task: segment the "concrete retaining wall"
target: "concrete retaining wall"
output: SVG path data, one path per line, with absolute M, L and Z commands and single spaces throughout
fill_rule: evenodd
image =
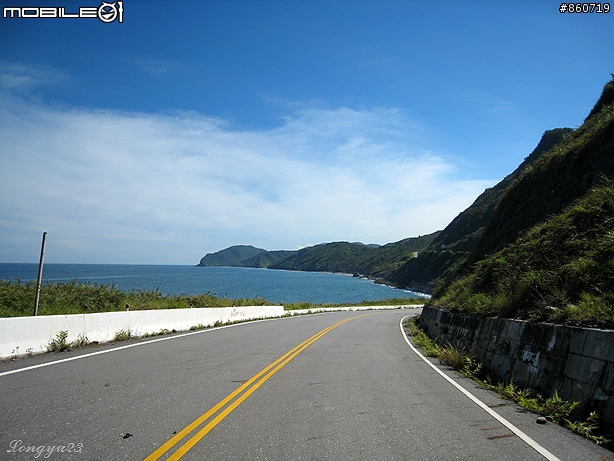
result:
M 121 330 L 130 330 L 132 334 L 141 335 L 156 333 L 163 329 L 181 331 L 197 325 L 212 326 L 218 321 L 224 323 L 230 321 L 254 319 L 269 317 L 281 317 L 284 313 L 284 306 L 249 306 L 251 307 L 175 309 L 113 312 L 87 314 L 0 318 L 0 358 L 46 351 L 47 345 L 61 331 L 68 331 L 67 341 L 71 342 L 82 336 L 91 341 L 107 342 L 114 339 L 115 333 Z
M 450 344 L 470 350 L 477 360 L 494 373 L 497 378 L 507 381 L 511 380 L 521 387 L 531 388 L 543 395 L 550 396 L 557 389 L 562 399 L 582 402 L 574 416 L 579 419 L 586 417 L 590 411 L 595 410 L 607 425 L 607 431 L 610 437 L 614 434 L 614 339 L 614 331 L 571 327 L 498 318 L 481 317 L 469 314 L 456 313 L 425 306 L 418 323 L 431 338 L 435 339 L 441 344 Z

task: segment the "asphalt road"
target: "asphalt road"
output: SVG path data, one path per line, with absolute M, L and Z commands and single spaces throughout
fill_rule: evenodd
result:
M 0 459 L 112 460 L 220 460 L 536 460 L 551 459 L 572 460 L 613 460 L 612 453 L 552 423 L 536 425 L 536 418 L 488 391 L 476 388 L 473 382 L 440 365 L 432 367 L 409 347 L 399 327 L 401 319 L 416 310 L 394 310 L 390 311 L 338 312 L 241 324 L 229 327 L 55 354 L 49 354 L 0 364 Z M 498 420 L 443 377 L 437 369 L 500 415 Z

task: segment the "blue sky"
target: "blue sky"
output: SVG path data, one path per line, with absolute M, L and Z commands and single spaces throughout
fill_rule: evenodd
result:
M 97 19 L 0 18 L 0 262 L 37 262 L 42 231 L 48 232 L 46 262 L 196 264 L 202 255 L 239 243 L 270 249 L 294 249 L 319 243 L 343 240 L 382 244 L 442 229 L 481 193 L 515 169 L 533 149 L 546 129 L 580 126 L 614 71 L 614 14 L 559 14 L 560 2 L 546 1 L 204 1 L 152 2 L 124 0 L 123 22 L 104 23 Z M 101 2 L 45 1 L 0 1 L 5 6 L 64 7 L 69 14 L 81 7 L 99 7 Z

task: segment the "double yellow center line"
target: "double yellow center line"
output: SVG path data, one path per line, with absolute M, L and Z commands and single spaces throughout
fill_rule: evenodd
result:
M 255 375 L 217 404 L 183 429 L 147 457 L 144 461 L 156 461 L 202 425 L 207 423 L 168 457 L 168 461 L 178 460 L 206 435 L 229 414 L 271 377 L 301 352 L 316 341 L 335 328 L 349 321 L 372 314 L 365 314 L 343 320 L 324 329 L 297 346 L 269 365 Z M 207 422 L 212 417 L 214 418 Z

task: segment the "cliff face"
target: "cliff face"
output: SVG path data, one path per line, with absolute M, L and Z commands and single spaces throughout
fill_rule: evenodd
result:
M 495 210 L 491 222 L 455 279 L 436 292 L 433 305 L 481 314 L 560 322 L 587 323 L 610 328 L 614 326 L 614 177 L 614 101 L 603 96 L 597 106 L 602 108 L 586 119 L 585 123 L 521 174 L 508 189 Z
M 526 169 L 508 189 L 496 209 L 489 225 L 467 261 L 467 265 L 473 264 L 487 255 L 497 251 L 513 241 L 533 226 L 543 221 L 551 215 L 559 213 L 573 201 L 585 195 L 599 180 L 601 176 L 610 176 L 614 174 L 614 123 L 612 119 L 612 104 L 614 97 L 614 80 L 607 84 L 601 97 L 584 124 L 567 137 L 564 142 L 558 145 L 537 161 L 531 169 Z
M 480 240 L 487 226 L 491 223 L 496 209 L 509 187 L 526 169 L 531 167 L 542 155 L 558 144 L 573 130 L 568 127 L 545 131 L 539 143 L 533 151 L 516 170 L 493 187 L 488 189 L 478 197 L 472 205 L 456 217 L 439 235 L 425 251 L 421 252 L 420 256 L 414 260 L 410 260 L 389 276 L 389 280 L 397 286 L 404 287 L 408 286 L 420 291 L 430 291 L 437 282 L 442 282 L 452 277 L 465 262 Z

